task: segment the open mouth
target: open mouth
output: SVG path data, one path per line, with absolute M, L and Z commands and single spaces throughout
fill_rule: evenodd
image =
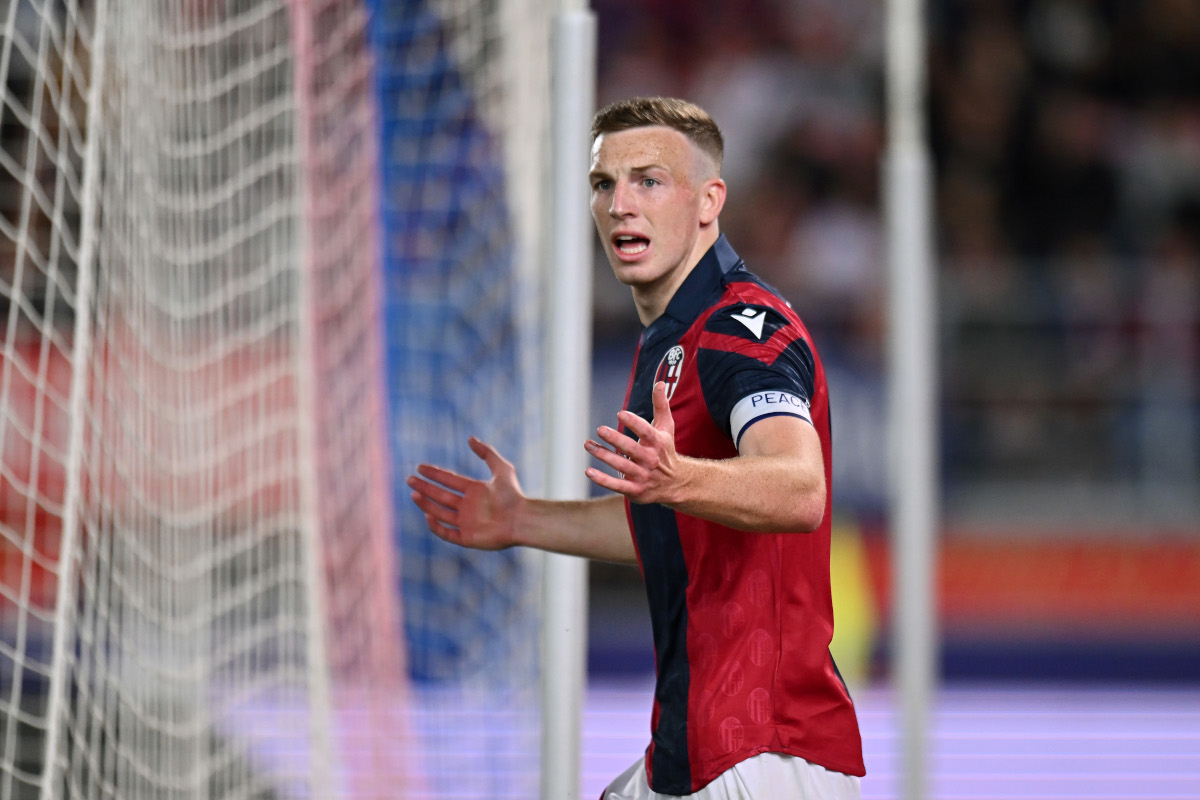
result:
M 618 251 L 625 255 L 630 256 L 638 255 L 646 250 L 649 245 L 649 240 L 645 238 L 632 235 L 620 235 L 615 238 L 615 246 Z

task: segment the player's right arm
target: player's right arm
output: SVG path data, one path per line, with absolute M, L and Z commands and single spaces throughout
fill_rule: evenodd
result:
M 612 562 L 636 564 L 636 555 L 627 525 L 623 499 L 619 494 L 593 500 L 553 501 L 528 498 L 521 489 L 514 466 L 489 445 L 473 437 L 468 441 L 472 451 L 484 461 L 491 473 L 489 480 L 474 479 L 433 465 L 422 464 L 408 481 L 413 501 L 424 514 L 431 531 L 446 541 L 473 549 L 498 550 L 520 545 L 553 552 Z

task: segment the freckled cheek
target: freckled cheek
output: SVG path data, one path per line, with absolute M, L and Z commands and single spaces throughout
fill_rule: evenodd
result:
M 593 219 L 598 227 L 602 227 L 604 218 L 607 216 L 608 204 L 605 198 L 601 196 L 594 196 L 591 202 L 591 212 Z

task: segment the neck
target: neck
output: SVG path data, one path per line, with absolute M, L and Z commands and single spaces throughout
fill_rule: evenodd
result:
M 632 291 L 635 307 L 643 327 L 647 327 L 664 313 L 672 298 L 691 272 L 716 241 L 719 235 L 715 222 L 710 228 L 703 230 L 687 260 L 684 267 L 669 272 L 653 284 L 632 286 Z

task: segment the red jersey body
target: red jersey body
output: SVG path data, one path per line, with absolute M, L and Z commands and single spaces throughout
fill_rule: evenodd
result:
M 825 517 L 816 532 L 748 533 L 679 513 L 663 506 L 626 504 L 648 595 L 656 655 L 656 689 L 646 766 L 653 791 L 677 795 L 694 793 L 737 762 L 766 751 L 794 755 L 837 772 L 864 775 L 859 729 L 852 701 L 829 653 L 833 622 L 829 567 L 832 465 L 828 398 L 822 366 L 805 327 L 786 301 L 747 270 L 723 235 L 688 276 L 663 315 L 642 332 L 625 406 L 649 421 L 653 416 L 651 390 L 657 379 L 667 382 L 679 453 L 707 459 L 735 458 L 741 434 L 762 417 L 783 414 L 800 417 L 816 427 L 823 451 L 827 493 Z

